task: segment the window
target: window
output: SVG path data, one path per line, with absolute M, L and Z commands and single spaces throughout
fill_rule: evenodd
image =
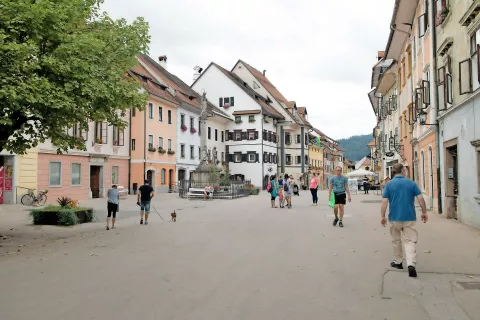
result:
M 97 122 L 99 121 L 95 122 L 95 143 L 100 144 L 106 144 L 107 142 L 108 124 L 105 122 Z
M 159 121 L 162 122 L 163 122 L 163 109 L 160 105 L 158 108 Z
M 135 139 L 131 139 L 131 150 L 134 151 L 135 151 L 136 145 L 136 141 Z
M 159 137 L 158 143 L 158 147 L 159 149 L 163 149 L 164 148 L 164 144 L 163 137 Z
M 151 149 L 154 147 L 153 144 L 154 138 L 153 140 L 153 135 L 149 135 L 148 138 L 148 148 Z
M 185 158 L 185 146 L 186 145 L 182 144 L 180 146 L 180 154 L 181 158 Z
M 421 155 L 421 159 L 422 175 L 422 189 L 424 190 L 426 189 L 425 174 L 425 160 L 424 153 L 422 150 Z
M 295 158 L 295 162 L 296 164 L 300 164 L 301 162 L 301 156 L 296 156 Z
M 286 154 L 286 164 L 288 165 L 292 165 L 292 156 L 290 154 Z
M 241 132 L 235 132 L 235 141 L 240 141 L 242 140 L 241 136 Z
M 402 76 L 401 81 L 403 87 L 406 83 L 406 74 L 407 72 L 405 62 L 405 58 L 403 58 L 402 61 L 401 68 L 403 72 L 402 71 Z
M 207 131 L 207 135 L 209 140 L 211 139 L 211 127 L 208 127 Z
M 241 116 L 235 116 L 235 123 L 242 123 Z
M 194 148 L 195 147 L 191 145 L 190 148 L 190 158 L 191 160 L 195 159 Z
M 254 153 L 248 153 L 248 158 L 247 158 L 250 163 L 256 162 L 256 154 Z
M 72 131 L 72 136 L 77 138 L 81 138 L 85 141 L 89 140 L 88 139 L 88 128 L 87 126 L 87 130 L 84 130 L 81 123 L 77 123 L 73 126 Z
M 192 117 L 190 117 L 190 130 L 192 131 L 194 128 L 194 118 Z
M 413 55 L 413 63 L 417 62 L 416 61 L 416 37 L 417 36 L 413 35 L 412 45 Z
M 167 111 L 168 123 L 168 124 L 172 124 L 172 112 L 173 111 L 169 110 Z
M 253 82 L 253 89 L 257 89 L 261 87 L 254 81 Z
M 411 48 L 409 48 L 407 52 L 408 62 L 407 60 L 408 64 L 408 77 L 412 76 L 411 75 L 412 69 L 412 55 Z
M 297 134 L 295 137 L 295 143 L 299 144 L 301 139 L 300 138 L 300 134 Z
M 242 154 L 240 153 L 235 153 L 234 156 L 234 161 L 235 163 L 239 163 L 242 162 Z
M 172 150 L 172 140 L 170 139 L 169 138 L 167 142 L 168 144 L 168 150 Z
M 119 183 L 119 166 L 112 166 L 112 170 L 111 183 L 113 185 L 118 185 Z
M 154 104 L 150 103 L 148 105 L 148 115 L 149 119 L 153 119 L 154 118 L 153 115 L 153 105 Z
M 477 173 L 478 189 L 478 193 L 480 193 L 480 147 L 478 147 L 476 148 L 477 162 Z
M 80 186 L 81 184 L 81 164 L 76 163 L 72 163 L 71 168 L 71 185 L 74 186 Z
M 118 126 L 113 126 L 113 140 L 114 146 L 124 146 L 124 130 L 119 128 Z
M 161 172 L 161 184 L 164 185 L 165 183 L 166 169 L 162 169 Z
M 218 131 L 219 130 L 215 129 L 215 141 L 218 141 Z
M 221 142 L 224 142 L 224 132 L 222 129 L 221 136 Z
M 61 186 L 61 162 L 50 162 L 49 169 L 49 186 L 52 187 L 57 187 Z
M 225 160 L 224 156 L 224 152 L 221 152 L 221 161 L 224 162 Z
M 437 5 L 436 3 L 437 12 L 439 12 L 443 11 L 444 8 L 448 8 L 448 0 L 436 0 Z
M 183 114 L 181 114 L 181 126 L 185 126 L 185 115 Z
M 290 133 L 285 133 L 285 144 L 290 145 L 291 143 L 291 137 Z
M 248 140 L 255 140 L 255 131 L 248 131 Z
M 249 122 L 255 122 L 255 116 L 253 115 L 249 115 Z

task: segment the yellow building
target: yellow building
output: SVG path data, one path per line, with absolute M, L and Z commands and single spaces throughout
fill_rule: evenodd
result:
M 28 192 L 28 189 L 37 189 L 38 165 L 38 149 L 34 148 L 24 155 L 19 155 L 11 154 L 5 151 L 0 152 L 0 173 L 2 176 L 0 180 L 3 180 L 0 186 L 0 203 L 7 204 L 14 204 L 19 203 L 22 196 Z
M 323 167 L 324 151 L 320 144 L 315 141 L 317 141 L 316 137 L 310 141 L 314 141 L 314 143 L 310 143 L 308 152 L 309 156 L 309 176 L 311 177 L 314 173 L 317 175 L 320 189 L 323 189 L 323 184 L 322 182 L 324 178 L 324 169 Z M 318 142 L 320 141 L 318 138 Z

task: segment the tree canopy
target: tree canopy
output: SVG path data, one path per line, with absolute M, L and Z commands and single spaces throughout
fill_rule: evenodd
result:
M 345 151 L 344 156 L 350 160 L 355 161 L 359 161 L 370 153 L 370 149 L 367 144 L 373 140 L 372 134 L 368 134 L 362 135 L 353 136 L 349 138 L 337 140 L 339 144 Z
M 122 118 L 126 110 L 133 107 L 144 108 L 147 96 L 140 88 L 140 84 L 125 73 L 137 63 L 136 57 L 137 53 L 147 53 L 150 40 L 148 24 L 141 17 L 130 23 L 123 19 L 114 20 L 99 8 L 104 0 L 40 0 L 22 1 L 0 0 L 0 149 L 21 154 L 49 138 L 60 152 L 74 147 L 85 149 L 84 141 L 68 135 L 67 128 L 79 123 L 85 130 L 89 121 L 105 121 L 112 125 L 123 127 L 127 124 Z

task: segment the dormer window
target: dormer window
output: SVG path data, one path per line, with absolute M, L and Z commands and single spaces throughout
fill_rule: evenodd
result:
M 258 82 L 253 81 L 253 89 L 258 89 L 261 87 L 256 83 Z
M 233 107 L 234 105 L 234 97 L 223 97 L 225 98 L 220 97 L 219 100 L 219 107 L 222 108 L 226 108 Z

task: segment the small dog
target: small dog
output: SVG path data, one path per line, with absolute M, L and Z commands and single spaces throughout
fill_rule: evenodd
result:
M 176 219 L 177 215 L 175 211 L 175 209 L 173 213 L 171 213 L 171 220 L 169 221 L 176 222 Z

